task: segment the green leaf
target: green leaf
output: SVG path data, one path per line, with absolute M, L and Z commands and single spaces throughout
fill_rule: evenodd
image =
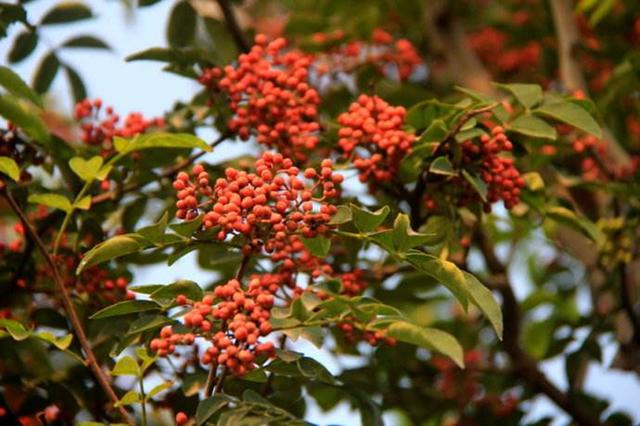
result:
M 507 125 L 507 130 L 522 134 L 523 135 L 538 138 L 553 140 L 557 140 L 557 133 L 554 128 L 543 120 L 531 115 L 522 115 Z
M 453 263 L 422 252 L 414 251 L 410 251 L 406 256 L 406 260 L 419 270 L 432 277 L 449 289 L 459 301 L 466 310 L 468 306 L 468 301 L 470 296 L 467 281 L 463 272 Z
M 147 226 L 137 230 L 136 233 L 140 235 L 147 240 L 154 243 L 160 242 L 164 236 L 168 221 L 168 214 L 169 213 L 165 212 L 159 221 L 153 225 Z
M 171 382 L 165 382 L 156 386 L 149 391 L 146 396 L 146 400 L 149 400 L 160 393 L 170 388 L 171 388 L 172 384 Z
M 429 168 L 429 172 L 436 174 L 453 176 L 457 176 L 458 172 L 454 169 L 448 158 L 444 156 L 436 158 L 431 164 Z
M 18 35 L 15 39 L 12 47 L 7 56 L 8 63 L 16 63 L 21 61 L 31 54 L 37 46 L 38 42 L 38 36 L 35 31 L 25 30 Z
M 396 218 L 394 222 L 392 237 L 394 246 L 399 252 L 403 252 L 411 248 L 434 241 L 435 234 L 423 234 L 415 232 L 411 227 L 409 217 L 407 214 L 401 213 Z
M 100 319 L 131 314 L 131 313 L 135 313 L 153 311 L 159 311 L 162 307 L 154 301 L 142 300 L 128 300 L 113 304 L 97 312 L 90 317 L 92 319 Z
M 71 38 L 64 42 L 61 46 L 67 48 L 79 48 L 100 49 L 111 50 L 111 47 L 107 43 L 100 39 L 94 36 L 90 35 L 79 35 Z
M 195 417 L 197 425 L 202 425 L 206 423 L 209 419 L 221 409 L 227 405 L 228 405 L 231 400 L 228 396 L 219 394 L 203 400 L 199 402 L 196 412 Z
M 181 1 L 175 5 L 170 14 L 167 30 L 167 39 L 170 45 L 173 46 L 183 47 L 189 45 L 194 39 L 196 27 L 196 12 L 188 1 Z
M 555 102 L 542 105 L 533 111 L 535 114 L 552 118 L 556 120 L 570 125 L 593 135 L 598 138 L 602 138 L 602 132 L 600 127 L 594 118 L 583 108 L 573 103 L 565 101 Z
M 31 194 L 28 198 L 28 202 L 47 206 L 51 208 L 58 209 L 62 210 L 66 212 L 70 212 L 73 208 L 71 201 L 66 197 L 62 195 L 58 194 Z
M 174 134 L 161 132 L 140 135 L 130 140 L 117 137 L 114 138 L 114 145 L 121 154 L 125 154 L 146 149 L 157 148 L 192 148 L 201 149 L 207 152 L 211 152 L 211 147 L 205 142 L 199 138 L 191 134 L 179 133 Z
M 72 1 L 65 1 L 58 4 L 47 12 L 41 20 L 40 25 L 62 24 L 87 19 L 93 17 L 93 15 L 90 8 L 80 2 Z
M 140 403 L 142 402 L 142 395 L 138 392 L 134 390 L 130 390 L 117 402 L 113 405 L 116 407 L 125 406 Z
M 18 166 L 16 162 L 11 158 L 2 156 L 0 159 L 0 173 L 3 173 L 8 176 L 14 181 L 18 181 L 20 177 L 20 171 Z
M 14 72 L 9 68 L 4 66 L 0 66 L 0 85 L 15 96 L 28 100 L 36 105 L 42 107 L 42 102 L 39 96 Z
M 144 315 L 139 318 L 131 323 L 127 332 L 127 334 L 133 334 L 142 333 L 142 332 L 159 328 L 162 326 L 172 323 L 172 320 L 164 316 L 160 315 Z
M 374 212 L 371 212 L 352 204 L 351 209 L 355 226 L 362 232 L 370 232 L 375 230 L 378 226 L 382 224 L 390 212 L 390 208 L 386 205 Z
M 471 300 L 484 314 L 488 318 L 500 340 L 502 339 L 503 333 L 503 323 L 502 312 L 492 293 L 488 288 L 481 284 L 475 276 L 467 272 L 463 272 L 466 279 L 469 295 Z
M 527 322 L 523 330 L 522 343 L 526 350 L 534 359 L 539 360 L 543 359 L 547 353 L 551 345 L 553 338 L 554 325 L 552 320 L 543 320 L 545 321 L 533 322 Z
M 543 92 L 541 86 L 534 84 L 521 84 L 517 83 L 513 84 L 498 84 L 494 84 L 499 88 L 507 91 L 513 94 L 516 99 L 525 107 L 530 108 L 540 103 L 543 99 Z
M 14 340 L 21 341 L 27 339 L 31 334 L 31 332 L 25 328 L 22 324 L 14 320 L 4 319 L 0 319 L 0 327 L 4 327 L 9 334 L 11 335 Z
M 66 74 L 68 82 L 72 92 L 74 101 L 77 103 L 87 98 L 87 91 L 83 81 L 81 77 L 76 70 L 69 66 L 64 64 L 65 75 Z
M 352 219 L 352 212 L 349 206 L 343 205 L 339 205 L 335 214 L 334 214 L 329 222 L 329 225 L 338 225 L 350 222 Z
M 95 246 L 84 255 L 75 273 L 80 274 L 89 267 L 129 254 L 134 253 L 139 251 L 148 245 L 148 241 L 138 234 L 126 234 L 116 236 L 101 243 Z
M 544 181 L 540 174 L 536 172 L 529 172 L 522 175 L 523 180 L 524 179 L 526 187 L 530 190 L 535 192 L 544 189 L 545 186 Z
M 73 339 L 73 334 L 67 334 L 62 337 L 57 337 L 49 332 L 44 331 L 42 332 L 38 332 L 33 334 L 33 338 L 34 337 L 52 344 L 58 349 L 63 351 L 68 349 Z
M 480 197 L 483 202 L 487 202 L 487 187 L 485 182 L 481 178 L 476 175 L 469 172 L 463 168 L 462 173 L 465 179 L 469 182 L 476 192 Z
M 164 305 L 173 303 L 178 295 L 185 295 L 189 300 L 201 301 L 204 295 L 202 288 L 195 282 L 188 280 L 179 280 L 172 284 L 163 286 L 162 286 L 157 290 L 150 294 L 150 298 Z
M 581 233 L 598 244 L 601 240 L 602 242 L 603 236 L 601 232 L 595 224 L 586 218 L 580 217 L 572 211 L 566 208 L 559 206 L 553 206 L 546 209 L 546 216 L 551 219 L 557 222 L 567 226 Z
M 91 208 L 92 202 L 92 196 L 88 195 L 87 195 L 73 204 L 73 207 L 77 209 L 85 210 L 89 210 Z
M 313 255 L 318 257 L 323 258 L 327 255 L 330 249 L 331 245 L 331 240 L 321 236 L 311 238 L 303 238 L 302 241 L 304 245 L 309 251 Z
M 204 217 L 202 214 L 197 217 L 191 220 L 169 225 L 169 227 L 179 235 L 186 237 L 190 237 L 195 231 L 199 230 L 202 224 Z
M 459 367 L 464 368 L 464 360 L 463 349 L 455 338 L 451 335 L 443 331 L 432 328 L 426 328 L 404 321 L 396 321 L 391 324 L 387 330 L 387 335 L 400 341 L 439 352 L 451 358 Z
M 51 51 L 43 57 L 36 70 L 32 85 L 37 93 L 44 93 L 48 91 L 60 67 L 60 62 L 55 52 Z
M 94 180 L 97 174 L 100 170 L 102 166 L 103 162 L 103 158 L 100 156 L 95 156 L 90 159 L 86 160 L 80 157 L 74 157 L 69 160 L 69 165 L 72 171 L 84 181 L 87 182 Z
M 10 122 L 14 124 L 21 129 L 30 137 L 40 144 L 45 145 L 49 144 L 49 133 L 46 126 L 40 117 L 40 111 L 31 104 L 23 100 L 17 99 L 10 95 L 2 95 L 0 98 L 0 115 Z

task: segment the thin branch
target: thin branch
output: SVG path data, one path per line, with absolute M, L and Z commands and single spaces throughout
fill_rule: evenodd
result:
M 477 235 L 480 247 L 490 272 L 498 278 L 495 288 L 499 291 L 503 299 L 502 307 L 504 327 L 503 340 L 504 348 L 512 363 L 514 374 L 523 379 L 531 388 L 547 396 L 560 408 L 573 418 L 576 423 L 582 426 L 598 426 L 602 425 L 599 419 L 581 405 L 569 394 L 565 393 L 549 380 L 539 369 L 536 361 L 520 347 L 521 315 L 518 301 L 507 278 L 507 270 L 497 257 L 491 243 L 483 232 L 478 230 Z
M 238 23 L 236 16 L 230 3 L 228 0 L 217 0 L 218 4 L 220 7 L 224 16 L 225 24 L 235 43 L 239 51 L 245 53 L 249 52 L 250 46 L 245 37 L 243 32 Z
M 91 347 L 69 293 L 61 277 L 56 264 L 45 245 L 23 211 L 17 203 L 4 183 L 0 182 L 2 194 L 5 198 L 12 209 L 18 216 L 51 270 L 52 275 L 57 288 L 62 298 L 63 306 L 68 315 L 76 335 L 85 354 L 85 362 L 93 372 L 98 382 L 111 401 L 115 405 L 119 399 L 109 382 L 109 380 L 99 365 Z M 123 419 L 129 424 L 134 424 L 128 412 L 121 406 L 117 408 Z

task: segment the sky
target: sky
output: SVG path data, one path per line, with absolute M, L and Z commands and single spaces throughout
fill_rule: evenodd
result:
M 88 34 L 99 36 L 114 49 L 110 52 L 76 49 L 61 53 L 61 57 L 78 71 L 87 85 L 89 97 L 101 97 L 105 104 L 114 106 L 121 114 L 136 111 L 142 112 L 149 117 L 162 115 L 177 100 L 189 99 L 198 88 L 193 81 L 162 71 L 162 63 L 142 61 L 126 63 L 123 58 L 133 53 L 152 47 L 165 46 L 165 23 L 173 0 L 164 0 L 155 5 L 130 13 L 119 1 L 92 0 L 85 2 L 93 8 L 96 18 L 71 25 L 49 26 L 43 33 L 43 42 L 29 59 L 11 67 L 25 80 L 31 81 L 33 72 L 42 56 L 53 46 L 59 45 L 72 36 Z M 586 389 L 611 400 L 613 410 L 622 410 L 632 415 L 636 423 L 640 422 L 640 380 L 635 375 L 607 369 L 616 351 L 615 345 L 608 341 L 604 351 L 604 365 L 591 365 L 586 383 Z M 142 268 L 136 273 L 134 284 L 145 284 L 156 281 L 159 273 L 169 282 L 173 279 L 188 279 L 207 283 L 210 279 L 206 272 L 198 270 L 193 256 L 187 256 L 171 267 L 162 266 Z M 359 415 L 344 404 L 329 413 L 323 413 L 313 403 L 305 420 L 320 424 L 359 425 Z M 50 101 L 69 113 L 72 107 L 67 82 L 61 72 L 54 82 Z M 529 408 L 527 419 L 533 420 L 545 415 L 555 416 L 555 424 L 566 423 L 567 418 L 558 411 L 551 402 L 542 398 Z M 543 363 L 542 368 L 559 388 L 566 388 L 564 362 L 559 357 Z M 322 362 L 334 373 L 339 372 L 339 365 L 325 353 L 308 344 L 303 343 L 295 348 L 306 353 Z M 226 144 L 208 156 L 213 161 L 218 162 L 243 152 L 246 148 L 238 144 Z M 38 0 L 28 4 L 29 19 L 34 22 L 58 1 Z M 0 63 L 5 63 L 11 40 L 19 28 L 15 24 L 10 30 L 9 37 L 0 41 Z M 515 290 L 519 297 L 525 297 L 530 288 L 525 284 Z M 398 423 L 393 416 L 387 415 L 384 422 L 389 426 Z M 358 362 L 353 359 L 345 359 L 340 362 Z

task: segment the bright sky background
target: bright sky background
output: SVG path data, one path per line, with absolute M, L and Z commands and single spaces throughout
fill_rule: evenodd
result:
M 92 34 L 100 37 L 113 47 L 114 51 L 109 53 L 96 50 L 70 49 L 61 55 L 65 61 L 74 66 L 86 83 L 90 97 L 101 97 L 106 105 L 112 105 L 122 114 L 134 111 L 141 111 L 148 117 L 161 115 L 172 106 L 175 101 L 189 99 L 197 89 L 196 84 L 187 79 L 161 71 L 162 64 L 155 62 L 138 62 L 126 63 L 123 57 L 147 48 L 165 45 L 165 26 L 168 12 L 174 1 L 164 0 L 154 6 L 142 9 L 132 14 L 117 1 L 93 0 L 85 2 L 93 8 L 98 18 L 72 25 L 50 26 L 43 32 L 47 46 L 56 46 L 73 36 L 83 34 Z M 640 381 L 636 375 L 615 371 L 609 371 L 603 366 L 592 365 L 589 374 L 586 386 L 588 390 L 611 400 L 613 410 L 623 410 L 632 415 L 636 423 L 640 421 Z M 183 259 L 171 268 L 163 266 L 142 269 L 135 275 L 134 284 L 142 284 L 156 282 L 159 273 L 167 282 L 180 278 L 203 282 L 211 281 L 210 273 L 198 270 L 192 256 Z M 359 425 L 359 415 L 344 405 L 330 413 L 323 413 L 313 405 L 307 414 L 307 420 L 319 424 Z M 51 100 L 70 112 L 71 104 L 65 76 L 61 71 L 54 83 Z M 542 399 L 530 407 L 528 420 L 533 420 L 544 415 L 556 415 L 556 424 L 566 423 L 566 417 L 558 414 L 557 409 L 548 401 Z M 48 49 L 42 44 L 35 53 L 17 66 L 12 66 L 24 79 L 30 81 L 39 60 Z M 552 380 L 563 389 L 566 385 L 563 360 L 555 359 L 544 363 L 543 367 Z M 34 23 L 47 10 L 58 2 L 50 0 L 37 0 L 28 5 L 29 19 Z M 324 363 L 333 373 L 338 371 L 339 365 L 324 353 L 305 343 L 299 349 Z M 5 63 L 11 40 L 20 26 L 15 25 L 11 28 L 9 37 L 0 41 L 0 63 Z M 213 161 L 221 161 L 220 151 L 226 159 L 242 151 L 244 147 L 235 145 L 232 149 L 219 149 L 210 156 Z M 615 353 L 615 347 L 610 343 L 605 349 L 604 365 L 609 365 Z M 398 424 L 392 416 L 385 416 L 386 425 Z M 525 296 L 528 289 L 524 286 L 517 289 L 518 296 Z

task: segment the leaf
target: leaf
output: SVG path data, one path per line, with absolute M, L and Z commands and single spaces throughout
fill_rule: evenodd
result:
M 331 245 L 331 240 L 321 236 L 311 238 L 303 238 L 302 241 L 304 245 L 309 251 L 313 255 L 318 257 L 323 258 L 327 255 L 330 249 Z
M 352 219 L 352 212 L 349 206 L 343 205 L 338 205 L 336 213 L 332 217 L 328 224 L 331 225 L 338 225 L 350 222 Z
M 84 255 L 75 273 L 79 274 L 91 266 L 129 254 L 137 252 L 148 245 L 148 241 L 138 234 L 126 234 L 113 237 L 95 246 Z
M 19 168 L 17 164 L 13 159 L 8 157 L 0 156 L 0 173 L 3 173 L 8 176 L 14 181 L 18 181 L 20 177 L 20 172 Z
M 84 210 L 88 210 L 91 208 L 92 202 L 92 196 L 88 195 L 87 195 L 73 204 L 73 208 Z
M 4 327 L 9 334 L 11 335 L 14 340 L 21 341 L 27 339 L 31 335 L 30 331 L 25 328 L 22 324 L 14 320 L 4 319 L 0 319 L 0 327 Z
M 463 349 L 455 338 L 451 335 L 443 331 L 432 328 L 425 328 L 406 321 L 396 321 L 391 324 L 387 330 L 387 336 L 393 337 L 400 341 L 439 352 L 451 358 L 459 367 L 464 368 L 464 360 Z
M 463 272 L 466 279 L 469 295 L 471 300 L 484 314 L 488 318 L 500 340 L 502 340 L 503 332 L 503 321 L 502 312 L 492 293 L 488 288 L 481 284 L 475 276 L 467 272 Z
M 87 91 L 83 81 L 81 77 L 76 70 L 71 67 L 67 65 L 64 65 L 65 74 L 66 74 L 68 82 L 72 92 L 74 101 L 77 103 L 83 100 L 87 97 Z
M 9 68 L 4 66 L 0 66 L 0 85 L 15 96 L 28 100 L 36 105 L 42 107 L 42 102 L 39 96 L 14 72 Z
M 168 214 L 169 213 L 165 212 L 159 221 L 153 225 L 147 226 L 137 230 L 136 233 L 140 235 L 145 239 L 151 242 L 156 243 L 160 242 L 164 236 L 168 221 Z
M 544 189 L 545 186 L 544 181 L 540 174 L 536 172 L 529 172 L 522 175 L 523 180 L 524 179 L 526 187 L 530 190 L 535 192 Z
M 462 173 L 465 179 L 469 182 L 476 192 L 480 197 L 483 202 L 487 202 L 487 187 L 485 182 L 479 177 L 463 169 Z
M 524 326 L 522 341 L 524 346 L 527 351 L 534 359 L 539 360 L 543 359 L 547 353 L 553 340 L 554 323 L 551 319 L 537 322 L 529 322 Z
M 160 310 L 161 306 L 154 301 L 142 300 L 128 300 L 113 304 L 97 312 L 90 317 L 92 319 L 100 319 L 131 314 L 132 313 L 146 312 Z
M 172 387 L 172 383 L 167 381 L 156 386 L 149 391 L 146 396 L 146 400 L 149 400 L 160 393 Z
M 58 4 L 47 12 L 41 20 L 39 25 L 47 25 L 68 23 L 86 19 L 93 17 L 91 9 L 82 3 L 74 1 L 65 1 Z
M 507 125 L 507 130 L 522 134 L 531 137 L 553 140 L 557 140 L 557 133 L 554 128 L 543 120 L 531 115 L 522 115 Z
M 202 288 L 195 282 L 188 280 L 179 280 L 172 284 L 163 286 L 157 290 L 150 294 L 150 298 L 162 304 L 173 303 L 178 295 L 185 295 L 189 300 L 201 301 L 204 295 Z
M 593 135 L 598 138 L 602 138 L 602 132 L 600 127 L 594 118 L 583 108 L 573 103 L 565 101 L 561 101 L 542 105 L 534 110 L 534 114 L 550 117 L 556 120 L 570 125 Z
M 37 93 L 44 93 L 48 91 L 60 67 L 60 62 L 55 52 L 51 51 L 46 55 L 43 58 L 37 68 L 34 76 L 32 85 Z
M 33 334 L 33 338 L 34 337 L 52 344 L 57 348 L 64 351 L 64 350 L 68 349 L 73 339 L 73 334 L 67 334 L 62 337 L 57 337 L 49 332 L 44 331 L 42 332 L 38 332 Z
M 454 169 L 448 158 L 444 156 L 440 156 L 435 159 L 431 164 L 429 168 L 429 172 L 436 174 L 453 176 L 457 176 L 458 172 Z
M 28 198 L 28 202 L 35 204 L 39 204 L 56 209 L 62 210 L 68 213 L 73 209 L 71 201 L 65 196 L 58 194 L 31 194 Z
M 180 223 L 174 224 L 168 226 L 179 235 L 186 237 L 191 237 L 191 235 L 201 227 L 204 217 L 202 214 L 197 217 L 191 220 L 185 221 Z
M 142 332 L 159 328 L 172 322 L 172 320 L 164 316 L 160 315 L 144 315 L 132 322 L 126 334 L 133 334 L 142 333 Z
M 534 84 L 521 84 L 517 83 L 511 84 L 498 84 L 494 84 L 499 88 L 507 91 L 513 94 L 520 104 L 527 108 L 531 108 L 540 103 L 543 99 L 543 92 L 541 86 Z
M 40 111 L 36 109 L 33 105 L 23 100 L 17 99 L 9 95 L 2 95 L 0 98 L 0 115 L 24 131 L 30 137 L 40 144 L 45 145 L 49 144 L 49 133 L 47 128 L 39 115 Z
M 554 206 L 546 208 L 546 216 L 555 221 L 576 230 L 595 242 L 598 243 L 603 239 L 602 233 L 594 223 L 583 217 L 579 217 L 572 211 L 566 208 L 559 206 Z
M 394 246 L 398 251 L 403 252 L 417 246 L 434 241 L 435 234 L 423 234 L 415 232 L 411 227 L 409 217 L 407 214 L 401 213 L 396 218 L 394 222 L 392 237 Z
M 130 390 L 117 402 L 113 405 L 116 407 L 124 406 L 129 405 L 136 404 L 142 402 L 142 395 L 138 392 L 134 390 Z
M 7 56 L 7 61 L 10 63 L 16 63 L 21 61 L 31 54 L 37 46 L 38 42 L 38 36 L 35 31 L 25 30 L 18 35 L 15 39 L 12 47 Z
M 176 4 L 170 13 L 167 31 L 167 39 L 170 45 L 181 47 L 189 45 L 194 39 L 196 27 L 196 13 L 192 6 L 186 1 L 181 1 Z
M 390 212 L 390 208 L 386 205 L 374 212 L 371 212 L 352 204 L 351 209 L 355 226 L 362 232 L 370 232 L 375 230 L 378 226 L 382 224 Z
M 467 281 L 463 272 L 453 263 L 422 252 L 414 251 L 410 251 L 406 256 L 406 260 L 412 264 L 419 270 L 434 278 L 449 289 L 460 302 L 466 311 L 468 305 L 468 300 L 470 296 Z
M 61 46 L 67 48 L 79 48 L 100 49 L 111 50 L 111 47 L 107 43 L 100 39 L 94 36 L 90 35 L 79 35 L 71 38 L 64 42 Z
M 102 166 L 103 162 L 103 158 L 100 156 L 95 156 L 90 159 L 86 160 L 80 157 L 74 157 L 69 160 L 69 165 L 72 171 L 84 181 L 88 182 L 92 181 L 100 170 Z
M 114 138 L 114 145 L 121 154 L 127 154 L 131 152 L 154 148 L 194 148 L 201 149 L 207 152 L 211 152 L 211 147 L 205 142 L 199 138 L 191 134 L 179 133 L 174 134 L 161 132 L 140 135 L 130 140 L 117 137 Z
M 231 401 L 231 399 L 225 395 L 221 395 L 219 394 L 203 400 L 199 402 L 196 412 L 195 417 L 197 425 L 202 425 L 206 423 L 210 418 Z

